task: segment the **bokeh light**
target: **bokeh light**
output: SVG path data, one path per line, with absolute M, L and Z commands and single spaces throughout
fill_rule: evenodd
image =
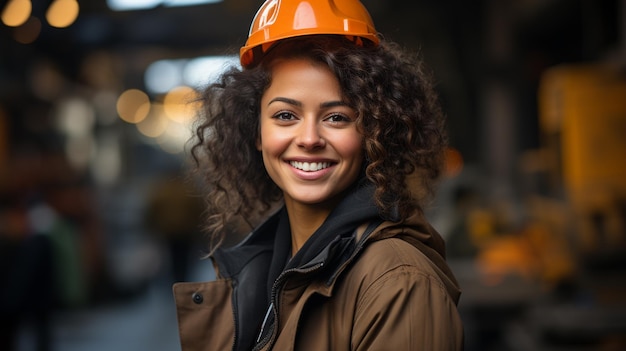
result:
M 177 87 L 169 91 L 165 96 L 163 101 L 164 112 L 166 116 L 176 122 L 181 123 L 187 122 L 193 118 L 198 107 L 198 94 L 193 88 L 185 86 Z
M 60 28 L 64 28 L 69 26 L 74 23 L 78 16 L 79 12 L 79 3 L 75 0 L 54 0 L 50 5 L 46 13 L 46 18 L 49 24 L 54 27 Z
M 150 109 L 150 113 L 146 117 L 146 118 L 137 123 L 136 126 L 139 132 L 145 136 L 152 138 L 157 138 L 165 132 L 169 125 L 169 121 L 164 112 L 163 105 L 159 103 L 153 103 Z
M 129 89 L 120 95 L 117 101 L 117 112 L 121 119 L 129 123 L 135 124 L 144 120 L 150 111 L 150 100 L 147 94 L 140 90 L 136 89 Z
M 1 17 L 3 23 L 8 26 L 13 27 L 17 27 L 23 24 L 28 20 L 31 15 L 32 9 L 32 4 L 30 0 L 8 0 L 10 1 L 6 4 Z
M 13 33 L 13 37 L 16 42 L 23 44 L 28 44 L 33 43 L 39 36 L 42 28 L 41 22 L 38 18 L 34 17 L 30 17 L 25 23 L 15 29 Z
M 150 92 L 158 94 L 166 92 L 178 86 L 182 85 L 182 73 L 184 62 L 184 60 L 160 60 L 149 65 L 144 74 L 144 78 L 146 89 Z
M 463 169 L 464 163 L 463 157 L 459 150 L 450 147 L 445 150 L 445 170 L 444 172 L 447 177 L 453 177 L 457 176 L 461 173 Z

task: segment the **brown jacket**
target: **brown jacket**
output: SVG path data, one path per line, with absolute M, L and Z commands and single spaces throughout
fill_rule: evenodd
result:
M 443 241 L 423 217 L 416 216 L 401 224 L 390 222 L 373 222 L 365 233 L 353 229 L 348 235 L 336 237 L 312 258 L 294 268 L 285 270 L 276 280 L 269 303 L 266 294 L 265 276 L 258 274 L 270 265 L 273 246 L 271 235 L 262 233 L 275 230 L 278 221 L 276 214 L 234 250 L 238 259 L 223 272 L 219 261 L 226 255 L 218 255 L 214 258 L 219 269 L 218 279 L 213 282 L 175 284 L 174 291 L 177 307 L 182 351 L 235 350 L 395 350 L 462 350 L 463 328 L 456 306 L 460 293 L 457 283 L 444 260 Z M 268 315 L 273 322 L 267 327 Z M 361 215 L 362 209 L 353 209 Z

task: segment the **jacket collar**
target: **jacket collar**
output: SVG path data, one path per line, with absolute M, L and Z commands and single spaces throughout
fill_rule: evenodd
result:
M 331 213 L 327 219 L 293 258 L 289 259 L 291 243 L 288 217 L 284 207 L 280 209 L 252 232 L 240 244 L 228 249 L 218 249 L 214 255 L 221 277 L 228 278 L 238 275 L 243 267 L 258 255 L 269 254 L 271 258 L 265 273 L 271 282 L 285 269 L 301 267 L 328 260 L 332 256 L 340 252 L 342 256 L 351 255 L 359 242 L 363 244 L 367 241 L 378 240 L 393 236 L 400 236 L 424 251 L 435 264 L 445 270 L 445 275 L 454 279 L 445 262 L 445 243 L 439 234 L 428 222 L 421 210 L 403 222 L 386 221 L 370 237 L 369 233 L 357 239 L 354 229 L 364 223 L 379 224 L 383 221 L 373 200 L 374 187 L 369 181 L 361 180 L 355 184 L 348 194 Z M 340 261 L 346 261 L 345 257 Z
M 263 253 L 271 252 L 273 245 L 275 236 L 274 236 L 280 217 L 278 212 L 266 220 L 238 244 L 232 247 L 226 248 L 219 248 L 213 253 L 212 258 L 217 266 L 220 277 L 225 278 L 231 278 L 238 275 L 248 264 L 252 260 L 257 256 Z
M 365 222 L 380 221 L 379 211 L 372 199 L 374 188 L 370 182 L 363 180 L 355 184 L 347 195 L 330 214 L 324 223 L 317 229 L 293 258 L 289 259 L 291 245 L 289 227 L 289 221 L 284 207 L 280 209 L 253 231 L 240 243 L 232 248 L 218 249 L 214 254 L 221 277 L 227 278 L 237 275 L 246 264 L 262 251 L 271 251 L 275 265 L 283 268 L 295 268 L 305 265 L 315 258 L 319 259 L 325 248 L 338 237 L 351 238 L 355 228 Z
M 362 223 L 380 219 L 379 211 L 373 200 L 374 187 L 370 182 L 362 181 L 354 185 L 347 196 L 341 201 L 324 222 L 311 236 L 297 253 L 290 261 L 286 268 L 295 268 L 301 266 L 310 262 L 317 257 L 333 242 L 340 238 L 352 238 L 355 229 Z

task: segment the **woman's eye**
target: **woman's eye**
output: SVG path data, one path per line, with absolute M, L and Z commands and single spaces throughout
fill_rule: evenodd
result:
M 284 111 L 282 112 L 280 112 L 274 115 L 273 118 L 286 121 L 294 119 L 295 117 L 292 113 Z
M 348 117 L 342 114 L 333 114 L 329 116 L 328 116 L 326 120 L 330 122 L 336 122 L 334 123 L 343 122 L 348 122 L 352 120 Z

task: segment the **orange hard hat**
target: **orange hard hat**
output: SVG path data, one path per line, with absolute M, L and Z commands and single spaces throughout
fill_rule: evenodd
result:
M 345 35 L 356 40 L 361 39 L 366 39 L 376 44 L 380 43 L 372 20 L 369 13 L 359 0 L 266 0 L 256 14 L 252 23 L 246 43 L 240 50 L 240 61 L 243 67 L 249 67 L 254 65 L 273 43 L 279 40 L 299 36 L 317 34 L 334 34 Z

